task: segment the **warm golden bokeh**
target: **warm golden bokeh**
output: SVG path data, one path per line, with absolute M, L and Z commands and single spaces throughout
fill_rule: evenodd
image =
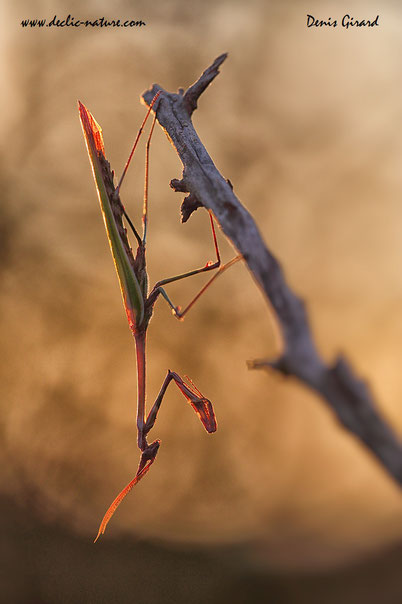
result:
M 145 112 L 138 96 L 155 81 L 170 91 L 190 84 L 221 52 L 230 52 L 219 76 L 201 98 L 193 121 L 213 160 L 255 218 L 267 242 L 281 262 L 292 287 L 306 300 L 319 349 L 329 361 L 341 350 L 371 386 L 380 407 L 397 432 L 402 435 L 402 284 L 401 189 L 401 8 L 396 2 L 312 2 L 306 7 L 294 2 L 231 2 L 118 2 L 15 4 L 2 11 L 7 31 L 2 40 L 3 95 L 0 126 L 3 142 L 0 252 L 2 256 L 1 316 L 3 325 L 1 477 L 2 493 L 17 501 L 32 501 L 32 514 L 63 525 L 92 540 L 106 506 L 134 474 L 138 463 L 135 426 L 135 357 L 104 230 L 77 114 L 77 98 L 88 106 L 102 127 L 108 159 L 119 176 Z M 279 351 L 275 328 L 263 298 L 243 266 L 237 264 L 223 275 L 183 322 L 175 321 L 163 300 L 158 301 L 148 334 L 148 404 L 153 403 L 168 368 L 191 377 L 214 406 L 219 430 L 208 436 L 175 387 L 168 391 L 152 436 L 163 441 L 153 469 L 120 506 L 107 531 L 184 542 L 249 543 L 254 564 L 273 567 L 317 568 L 345 562 L 402 540 L 401 492 L 360 444 L 337 425 L 323 402 L 295 381 L 247 370 L 246 359 L 275 355 Z M 162 131 L 157 130 L 151 146 L 148 264 L 152 282 L 202 265 L 214 255 L 207 214 L 199 209 L 184 226 L 179 223 L 180 195 L 169 189 L 169 179 L 181 177 L 181 165 Z M 21 18 L 51 18 L 55 15 L 144 19 L 147 27 L 123 30 L 21 29 Z M 136 224 L 140 224 L 144 167 L 142 142 L 122 188 L 122 199 Z M 373 17 L 380 11 L 380 26 L 374 30 L 306 29 L 306 15 Z M 168 286 L 173 301 L 183 307 L 206 279 L 201 276 Z M 222 259 L 232 258 L 233 250 L 221 237 Z

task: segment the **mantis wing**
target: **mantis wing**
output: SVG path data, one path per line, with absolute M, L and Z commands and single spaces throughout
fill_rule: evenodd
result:
M 116 208 L 117 201 L 114 197 L 115 190 L 109 165 L 105 157 L 103 140 L 101 128 L 91 114 L 81 102 L 79 102 L 80 119 L 97 190 L 103 217 L 112 255 L 118 276 L 124 304 L 130 327 L 133 332 L 144 318 L 144 301 L 139 283 L 133 268 L 134 260 L 126 238 L 126 246 L 123 242 L 118 227 L 113 209 Z

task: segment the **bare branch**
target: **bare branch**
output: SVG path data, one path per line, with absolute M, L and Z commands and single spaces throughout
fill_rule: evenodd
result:
M 197 107 L 197 102 L 199 97 L 218 74 L 220 65 L 224 62 L 228 55 L 224 53 L 217 58 L 210 67 L 207 68 L 200 77 L 193 85 L 189 87 L 184 95 L 184 99 L 183 100 L 187 108 L 189 115 L 191 116 L 193 112 Z
M 339 422 L 359 439 L 374 454 L 400 486 L 402 486 L 402 443 L 379 413 L 368 387 L 356 377 L 345 359 L 339 358 L 332 367 L 326 365 L 319 355 L 313 341 L 303 301 L 292 292 L 287 284 L 280 264 L 266 246 L 251 215 L 242 205 L 233 192 L 231 185 L 221 176 L 200 140 L 192 124 L 191 115 L 197 105 L 197 99 L 217 74 L 219 66 L 227 56 L 222 54 L 184 94 L 168 93 L 156 84 L 142 96 L 148 106 L 158 90 L 162 90 L 157 107 L 157 119 L 175 147 L 183 165 L 183 175 L 180 181 L 175 179 L 171 184 L 175 190 L 190 193 L 192 199 L 212 210 L 222 229 L 237 251 L 242 254 L 252 275 L 265 294 L 279 322 L 283 340 L 283 353 L 278 360 L 249 362 L 249 367 L 274 369 L 286 375 L 294 376 L 317 392 L 331 408 Z

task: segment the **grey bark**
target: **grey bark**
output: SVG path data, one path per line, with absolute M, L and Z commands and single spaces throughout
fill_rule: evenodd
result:
M 222 54 L 214 62 L 186 92 L 169 93 L 156 84 L 143 94 L 143 99 L 148 106 L 157 92 L 162 91 L 156 106 L 157 119 L 175 147 L 183 165 L 182 180 L 172 180 L 171 185 L 175 190 L 189 193 L 187 216 L 200 205 L 212 210 L 222 230 L 243 258 L 256 282 L 264 293 L 278 321 L 283 340 L 283 352 L 277 360 L 257 360 L 249 362 L 249 368 L 272 368 L 285 375 L 294 376 L 319 394 L 332 410 L 339 422 L 365 445 L 401 487 L 402 483 L 402 443 L 381 415 L 366 384 L 355 376 L 348 361 L 341 356 L 329 367 L 319 355 L 313 340 L 304 303 L 288 286 L 279 262 L 267 247 L 252 217 L 236 197 L 229 182 L 219 173 L 193 127 L 191 116 L 197 105 L 197 100 L 219 72 L 219 67 L 228 55 Z

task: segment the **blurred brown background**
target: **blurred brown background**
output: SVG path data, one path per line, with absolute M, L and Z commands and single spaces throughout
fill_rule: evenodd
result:
M 386 418 L 402 434 L 402 373 L 400 369 L 402 324 L 401 229 L 402 8 L 398 2 L 317 2 L 211 1 L 128 2 L 18 2 L 1 5 L 2 141 L 0 227 L 2 349 L 1 477 L 0 520 L 2 526 L 0 602 L 246 602 L 256 598 L 264 602 L 401 602 L 402 512 L 400 491 L 359 443 L 341 429 L 323 403 L 295 381 L 247 370 L 245 360 L 278 353 L 275 329 L 265 302 L 244 267 L 237 265 L 222 277 L 182 324 L 174 320 L 161 299 L 150 327 L 148 355 L 148 401 L 152 404 L 168 368 L 190 376 L 215 406 L 220 429 L 208 437 L 178 391 L 171 385 L 152 436 L 164 441 L 153 470 L 122 505 L 100 543 L 92 545 L 102 515 L 117 492 L 133 477 L 138 461 L 135 428 L 136 385 L 133 343 L 127 327 L 78 120 L 77 98 L 86 104 L 103 127 L 107 156 L 119 174 L 145 112 L 138 96 L 155 81 L 170 91 L 190 85 L 221 52 L 230 52 L 218 78 L 202 96 L 193 122 L 219 169 L 254 216 L 266 240 L 283 265 L 292 287 L 307 301 L 318 346 L 328 361 L 341 350 L 368 381 Z M 152 281 L 200 266 L 214 254 L 206 215 L 199 210 L 185 226 L 179 223 L 180 196 L 169 188 L 170 179 L 181 175 L 181 165 L 162 131 L 157 131 L 152 144 L 148 264 Z M 22 18 L 65 18 L 69 13 L 77 19 L 143 19 L 147 27 L 130 29 L 20 28 Z M 139 151 L 121 195 L 134 220 L 139 224 L 143 183 L 143 154 Z M 380 18 L 376 29 L 306 28 L 307 12 L 319 18 Z M 203 283 L 202 276 L 172 285 L 169 290 L 175 302 L 183 305 Z M 221 241 L 224 260 L 234 254 L 226 242 Z

